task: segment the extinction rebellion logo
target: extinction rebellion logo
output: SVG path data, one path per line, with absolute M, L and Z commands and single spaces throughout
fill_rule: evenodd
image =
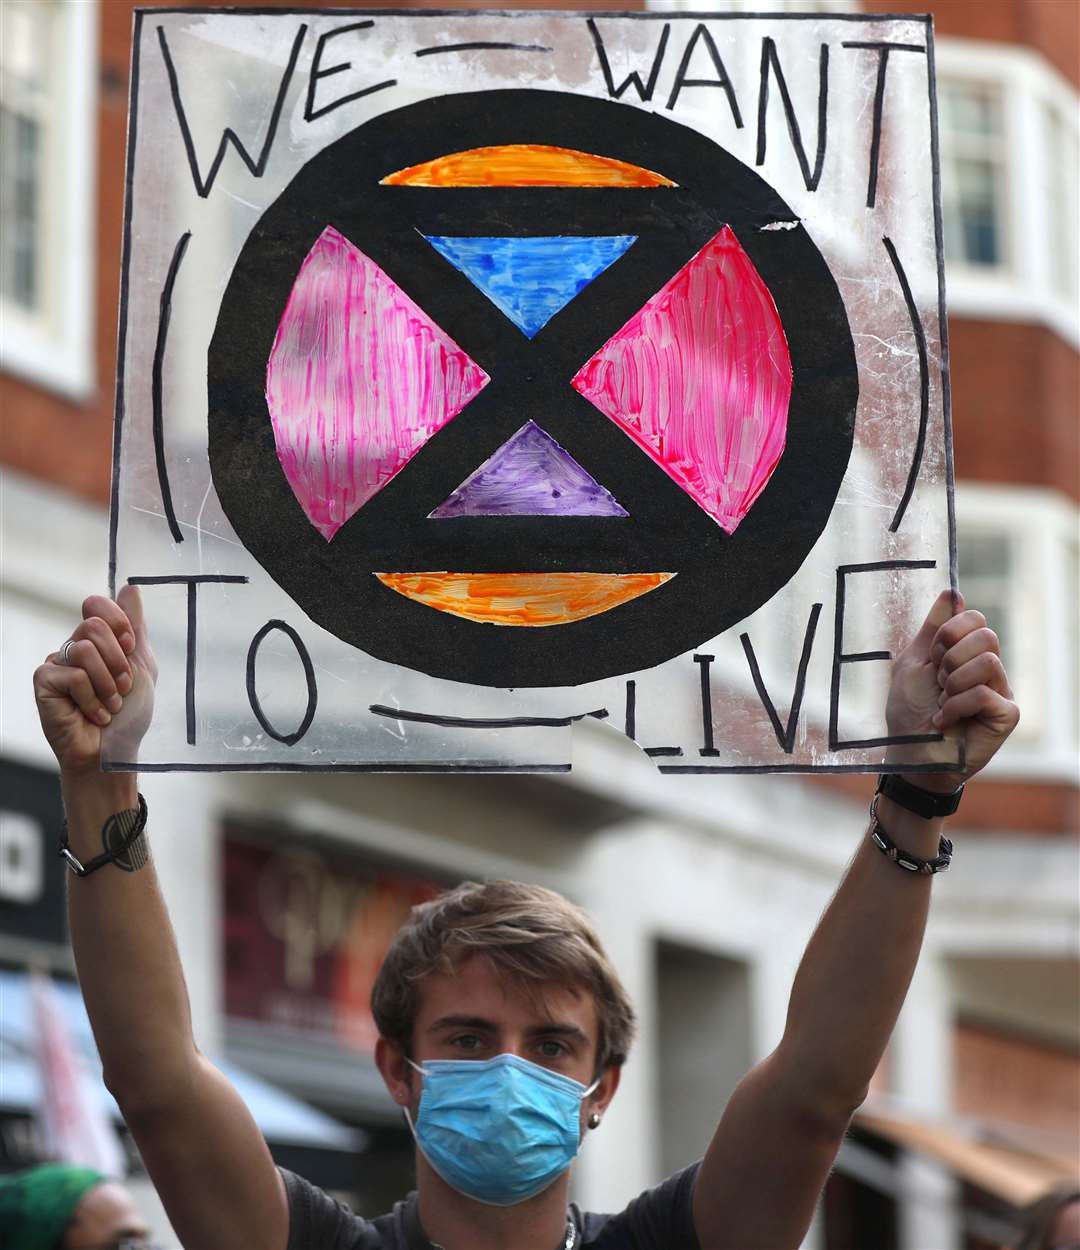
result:
M 797 571 L 827 522 L 850 455 L 858 386 L 853 345 L 841 299 L 827 265 L 794 214 L 764 180 L 703 135 L 662 117 L 616 103 L 546 91 L 517 90 L 452 95 L 391 111 L 345 135 L 309 162 L 259 221 L 240 254 L 223 299 L 209 354 L 209 445 L 215 487 L 232 526 L 266 571 L 320 626 L 372 656 L 438 677 L 502 688 L 574 685 L 655 666 L 721 633 L 765 603 Z

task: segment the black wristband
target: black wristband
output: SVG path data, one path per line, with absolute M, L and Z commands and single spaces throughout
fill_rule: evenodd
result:
M 963 784 L 950 794 L 942 795 L 932 793 L 907 781 L 901 774 L 885 773 L 880 776 L 875 795 L 884 795 L 904 809 L 924 819 L 947 817 L 957 811 L 964 789 Z
M 79 877 L 85 877 L 109 863 L 115 863 L 126 872 L 135 872 L 146 863 L 148 857 L 143 837 L 147 820 L 148 810 L 144 797 L 138 793 L 139 807 L 115 813 L 107 819 L 102 831 L 103 852 L 84 864 L 70 850 L 66 820 L 64 824 L 58 855 L 65 860 L 73 873 Z

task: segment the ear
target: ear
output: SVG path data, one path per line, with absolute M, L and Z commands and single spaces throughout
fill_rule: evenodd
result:
M 590 1115 L 593 1111 L 601 1115 L 605 1113 L 617 1090 L 621 1079 L 621 1065 L 612 1065 L 606 1069 L 595 1091 L 586 1099 Z
M 412 1100 L 412 1072 L 399 1045 L 381 1036 L 377 1040 L 375 1051 L 375 1061 L 387 1089 L 395 1103 L 401 1106 L 408 1106 Z

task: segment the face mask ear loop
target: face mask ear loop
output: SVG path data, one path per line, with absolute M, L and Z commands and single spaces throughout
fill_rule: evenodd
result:
M 407 1106 L 402 1106 L 401 1111 L 406 1121 L 414 1141 L 418 1146 L 419 1144 L 414 1123 Z M 403 1056 L 407 1064 L 419 1074 L 423 1079 L 424 1073 L 424 1069 L 406 1056 Z

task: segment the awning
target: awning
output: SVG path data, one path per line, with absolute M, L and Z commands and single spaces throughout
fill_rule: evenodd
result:
M 235 1066 L 213 1060 L 241 1095 L 270 1146 L 352 1154 L 361 1152 L 367 1144 L 367 1135 L 361 1130 L 348 1126 L 275 1086 Z M 40 1077 L 34 1037 L 29 980 L 26 973 L 0 969 L 0 1113 L 32 1114 L 40 1099 Z M 101 1065 L 80 991 L 75 984 L 54 980 L 54 985 L 75 1043 L 85 1056 L 90 1072 L 100 1079 Z M 118 1105 L 98 1078 L 94 1087 L 114 1120 L 122 1122 Z
M 1076 1180 L 1077 1158 L 1039 1151 L 1008 1138 L 1005 1131 L 990 1134 L 985 1127 L 957 1122 L 947 1124 L 924 1121 L 889 1111 L 879 1111 L 876 1107 L 856 1113 L 855 1126 L 908 1150 L 926 1155 L 945 1165 L 960 1178 L 1017 1207 L 1022 1207 L 1059 1182 Z

